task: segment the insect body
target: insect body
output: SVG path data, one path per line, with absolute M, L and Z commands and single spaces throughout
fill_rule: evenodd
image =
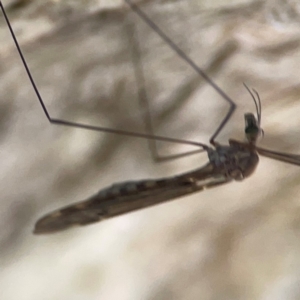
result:
M 251 95 L 256 107 L 257 118 L 251 113 L 245 113 L 245 131 L 246 141 L 229 140 L 229 145 L 222 145 L 214 141 L 235 110 L 236 105 L 187 55 L 170 40 L 159 27 L 150 20 L 140 8 L 133 4 L 128 0 L 124 0 L 128 5 L 188 64 L 201 76 L 229 103 L 230 107 L 228 112 L 210 139 L 211 146 L 202 143 L 157 136 L 99 127 L 52 118 L 49 114 L 45 105 L 32 77 L 24 57 L 8 19 L 1 1 L 0 6 L 5 18 L 29 78 L 34 88 L 39 101 L 49 122 L 53 124 L 92 130 L 165 141 L 188 144 L 199 147 L 201 151 L 206 151 L 209 161 L 206 165 L 198 169 L 182 174 L 171 177 L 153 180 L 129 181 L 113 185 L 100 191 L 86 200 L 49 213 L 37 221 L 33 232 L 39 234 L 50 233 L 66 229 L 75 225 L 84 225 L 96 222 L 115 216 L 175 199 L 198 191 L 228 183 L 234 180 L 240 181 L 248 177 L 254 172 L 259 160 L 258 154 L 291 164 L 300 165 L 300 156 L 296 155 L 277 152 L 261 148 L 256 146 L 257 139 L 263 132 L 260 126 L 261 120 L 261 102 L 258 94 L 255 90 L 251 90 L 245 85 Z
M 85 201 L 74 204 L 48 214 L 37 221 L 34 231 L 34 233 L 47 233 L 65 229 L 75 225 L 84 225 L 100 221 L 115 216 L 168 201 L 183 196 L 209 188 L 218 186 L 235 180 L 240 181 L 249 176 L 254 172 L 259 160 L 255 146 L 251 143 L 246 143 L 230 140 L 228 146 L 216 144 L 215 148 L 207 147 L 206 150 L 208 155 L 209 161 L 205 166 L 187 173 L 172 177 L 155 180 L 132 181 L 115 184 L 98 192 Z M 256 120 L 252 114 L 245 114 L 246 117 Z M 255 121 L 256 131 L 257 135 L 259 132 L 259 128 Z

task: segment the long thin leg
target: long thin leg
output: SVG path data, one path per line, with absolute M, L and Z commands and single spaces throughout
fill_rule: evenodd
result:
M 146 88 L 146 84 L 143 67 L 141 56 L 141 51 L 137 34 L 133 23 L 131 22 L 127 24 L 129 40 L 129 44 L 131 45 L 132 58 L 134 67 L 134 71 L 137 84 L 138 98 L 141 106 L 141 110 L 143 113 L 143 121 L 145 125 L 146 132 L 150 135 L 154 136 L 154 128 L 151 115 L 152 109 L 151 104 L 148 97 Z M 204 149 L 199 149 L 182 153 L 171 155 L 166 156 L 159 154 L 156 140 L 148 140 L 148 144 L 150 152 L 154 161 L 157 162 L 162 162 L 180 158 L 205 151 Z
M 274 151 L 273 150 L 265 149 L 260 147 L 256 147 L 257 150 L 260 155 L 280 161 L 291 164 L 300 166 L 300 155 Z
M 210 144 L 215 145 L 216 144 L 215 139 L 231 117 L 234 112 L 236 108 L 236 104 L 234 102 L 219 86 L 215 84 L 209 76 L 191 60 L 191 58 L 186 55 L 155 23 L 135 4 L 128 0 L 124 0 L 136 14 L 140 16 L 148 26 L 154 30 L 178 55 L 180 57 L 185 61 L 201 76 L 214 88 L 219 95 L 220 95 L 229 103 L 230 107 L 228 112 L 214 133 L 210 139 Z
M 51 117 L 45 105 L 36 85 L 23 54 L 9 20 L 1 0 L 0 2 L 0 6 L 9 29 L 17 49 L 25 69 L 31 83 L 38 99 L 46 116 L 48 120 L 51 124 L 73 127 L 96 131 L 105 132 L 121 135 L 129 136 L 133 137 L 150 139 L 163 141 L 175 143 L 186 144 L 201 147 L 204 149 L 208 149 L 208 146 L 204 144 L 196 142 L 185 140 L 160 136 L 149 135 L 147 134 L 127 131 L 115 129 L 103 127 L 95 126 L 63 120 Z

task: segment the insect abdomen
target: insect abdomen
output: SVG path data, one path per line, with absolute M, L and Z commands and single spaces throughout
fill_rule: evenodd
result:
M 115 216 L 141 209 L 165 202 L 208 188 L 229 182 L 228 178 L 222 175 L 215 173 L 212 164 L 207 164 L 206 166 L 187 173 L 172 177 L 155 180 L 132 181 L 115 184 L 98 192 L 85 201 L 79 202 L 48 214 L 37 221 L 34 232 L 38 234 L 50 233 L 63 230 L 73 226 L 84 225 L 92 223 Z

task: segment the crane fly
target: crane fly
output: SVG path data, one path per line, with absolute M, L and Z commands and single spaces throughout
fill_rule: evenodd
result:
M 256 145 L 257 140 L 263 133 L 261 126 L 261 101 L 258 92 L 244 84 L 251 96 L 256 108 L 256 114 L 250 113 L 244 114 L 245 122 L 245 141 L 240 141 L 229 139 L 228 145 L 222 145 L 215 140 L 234 112 L 236 107 L 233 100 L 202 71 L 136 4 L 128 0 L 124 0 L 134 12 L 168 44 L 172 50 L 209 83 L 222 98 L 229 103 L 230 109 L 210 139 L 210 146 L 201 143 L 166 137 L 100 127 L 53 118 L 49 114 L 35 83 L 1 1 L 0 2 L 1 9 L 19 54 L 33 88 L 45 114 L 51 124 L 124 135 L 141 138 L 145 138 L 153 140 L 187 144 L 199 147 L 198 152 L 207 152 L 208 160 L 206 165 L 186 173 L 165 178 L 149 180 L 130 181 L 114 184 L 101 190 L 87 199 L 51 212 L 40 218 L 35 224 L 34 233 L 39 234 L 51 233 L 63 230 L 76 225 L 85 225 L 130 212 L 165 202 L 209 188 L 216 187 L 234 181 L 241 181 L 253 174 L 259 162 L 259 154 L 276 160 L 300 166 L 300 155 L 283 153 L 261 148 Z

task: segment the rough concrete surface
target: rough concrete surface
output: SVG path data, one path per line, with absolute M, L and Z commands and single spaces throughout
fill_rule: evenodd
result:
M 113 300 L 178 300 L 207 300 L 300 299 L 300 212 L 300 168 L 262 157 L 255 173 L 251 178 L 96 224 L 51 235 L 37 236 L 32 234 L 33 225 L 41 215 L 51 210 L 86 198 L 100 189 L 115 182 L 169 176 L 201 166 L 208 160 L 205 153 L 160 164 L 154 163 L 145 140 L 98 133 L 49 125 L 24 70 L 2 16 L 0 20 L 0 175 L 1 179 L 0 216 L 0 300 L 7 300 Z M 52 116 L 61 119 L 134 131 L 145 132 L 143 112 L 138 101 L 138 86 L 135 74 L 137 41 L 140 46 L 141 60 L 156 134 L 208 143 L 209 139 L 228 109 L 228 104 L 121 1 L 59 1 L 4 1 L 3 1 L 40 92 Z M 207 73 L 237 104 L 236 112 L 218 139 L 225 144 L 230 137 L 243 139 L 243 113 L 256 110 L 253 101 L 243 86 L 243 81 L 258 91 L 263 104 L 262 125 L 265 135 L 260 145 L 271 149 L 300 154 L 300 78 L 300 36 L 298 6 L 291 1 L 209 1 L 149 0 L 139 2 L 141 7 L 197 65 L 201 66 Z M 167 155 L 195 149 L 176 144 L 158 143 L 160 154 Z

